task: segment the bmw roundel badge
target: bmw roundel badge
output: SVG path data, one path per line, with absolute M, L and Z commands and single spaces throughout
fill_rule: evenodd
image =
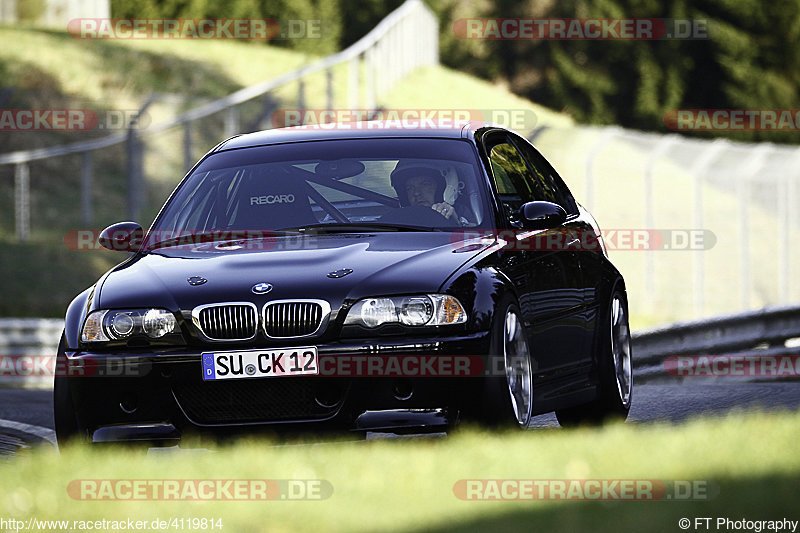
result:
M 252 287 L 251 291 L 256 294 L 265 294 L 271 291 L 273 287 L 271 284 L 263 282 L 257 284 Z

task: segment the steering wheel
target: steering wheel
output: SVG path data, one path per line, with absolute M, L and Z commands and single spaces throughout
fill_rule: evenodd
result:
M 449 227 L 453 223 L 440 213 L 428 207 L 422 206 L 407 206 L 399 209 L 395 209 L 380 218 L 380 222 L 391 224 L 406 224 L 430 227 Z

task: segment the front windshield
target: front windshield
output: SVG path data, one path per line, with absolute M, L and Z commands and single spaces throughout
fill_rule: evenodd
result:
M 233 150 L 211 155 L 183 182 L 153 225 L 149 245 L 182 235 L 250 231 L 369 231 L 408 229 L 431 231 L 490 227 L 486 188 L 473 147 L 467 141 L 452 139 L 396 139 L 313 141 Z

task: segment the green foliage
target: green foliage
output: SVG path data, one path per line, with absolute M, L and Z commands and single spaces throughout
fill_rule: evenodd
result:
M 24 0 L 18 2 L 16 6 L 16 15 L 19 20 L 24 21 L 35 21 L 39 19 L 44 15 L 46 7 L 46 0 Z
M 478 54 L 465 40 L 466 48 L 442 46 L 443 63 L 473 74 L 507 82 L 514 92 L 549 107 L 566 112 L 581 122 L 603 124 L 617 123 L 627 127 L 665 131 L 664 116 L 671 109 L 693 108 L 797 109 L 800 105 L 800 0 L 764 4 L 757 0 L 681 0 L 665 3 L 649 0 L 573 0 L 554 2 L 500 0 L 482 9 L 477 3 L 469 17 L 540 18 L 645 18 L 705 20 L 709 38 L 701 40 L 619 40 L 615 41 L 565 40 L 487 40 Z M 776 142 L 796 142 L 796 135 L 770 132 L 742 132 L 729 135 L 740 140 L 768 140 Z M 492 66 L 486 66 L 487 58 L 495 58 Z
M 162 5 L 170 2 L 159 3 L 157 0 L 110 0 L 112 18 L 138 18 L 147 19 L 160 17 L 164 11 Z
M 374 28 L 377 23 L 402 4 L 404 0 L 338 0 L 341 10 L 345 15 L 341 38 L 341 47 L 344 48 L 356 42 Z

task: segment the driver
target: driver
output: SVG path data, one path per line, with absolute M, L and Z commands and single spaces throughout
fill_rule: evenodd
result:
M 401 206 L 423 206 L 431 208 L 451 222 L 461 223 L 453 205 L 443 201 L 443 193 L 447 182 L 440 172 L 430 168 L 422 167 L 412 167 L 393 172 L 391 178 L 392 185 L 395 189 L 400 200 Z

